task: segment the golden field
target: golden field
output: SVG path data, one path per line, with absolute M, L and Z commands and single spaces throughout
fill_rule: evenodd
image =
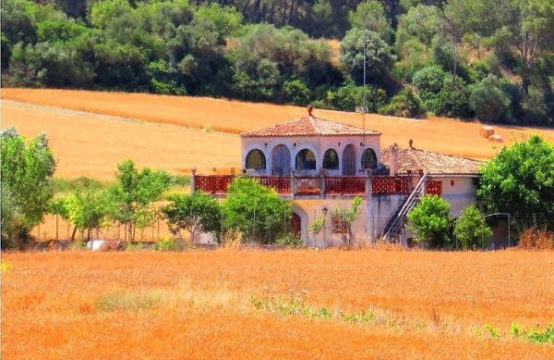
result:
M 115 169 L 115 164 L 126 158 L 132 157 L 141 164 L 162 168 L 175 172 L 186 172 L 192 167 L 197 167 L 202 172 L 233 167 L 239 168 L 240 141 L 238 133 L 295 119 L 305 114 L 306 110 L 301 107 L 232 101 L 220 99 L 86 91 L 39 89 L 9 89 L 2 89 L 2 112 L 2 128 L 12 124 L 27 136 L 33 136 L 43 129 L 51 136 L 53 149 L 59 161 L 58 176 L 69 177 L 86 175 L 104 179 L 109 178 Z M 431 118 L 420 120 L 390 117 L 372 114 L 367 116 L 367 127 L 382 132 L 381 146 L 387 146 L 395 142 L 407 148 L 409 139 L 413 139 L 416 147 L 449 154 L 481 159 L 491 158 L 502 144 L 492 142 L 478 135 L 482 125 L 474 122 L 465 122 L 443 118 Z M 534 132 L 554 142 L 554 130 L 517 127 L 505 127 L 495 126 L 495 132 L 503 137 L 505 145 L 527 137 Z M 316 109 L 314 115 L 330 120 L 361 126 L 361 114 Z
M 450 253 L 372 249 L 353 251 L 327 250 L 284 250 L 276 251 L 222 249 L 213 251 L 192 251 L 181 253 L 159 253 L 146 251 L 117 253 L 63 252 L 4 254 L 2 284 L 2 359 L 362 359 L 553 359 L 554 345 L 533 343 L 509 333 L 513 321 L 522 327 L 542 329 L 554 320 L 554 253 L 525 251 L 469 252 Z M 485 323 L 498 330 L 497 338 L 487 330 Z M 288 311 L 295 298 L 299 311 Z

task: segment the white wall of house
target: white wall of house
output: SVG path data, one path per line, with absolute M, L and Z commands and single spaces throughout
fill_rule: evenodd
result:
M 457 217 L 468 205 L 475 205 L 476 201 L 476 187 L 474 183 L 475 177 L 466 176 L 464 177 L 458 176 L 460 177 L 432 177 L 433 181 L 442 181 L 442 197 L 450 203 L 450 215 L 453 217 Z
M 246 159 L 250 151 L 256 149 L 260 150 L 264 153 L 266 161 L 266 170 L 251 173 L 263 175 L 271 175 L 273 167 L 273 152 L 276 147 L 283 144 L 290 152 L 290 164 L 294 170 L 296 157 L 299 152 L 304 149 L 309 149 L 316 155 L 316 169 L 311 171 L 307 171 L 305 175 L 314 175 L 320 173 L 322 168 L 324 155 L 328 149 L 335 149 L 339 158 L 339 168 L 336 170 L 327 170 L 328 175 L 341 175 L 343 170 L 343 153 L 347 146 L 351 145 L 354 147 L 356 155 L 356 175 L 364 175 L 361 165 L 361 161 L 363 152 L 366 148 L 371 148 L 376 154 L 378 164 L 380 161 L 380 135 L 370 135 L 366 136 L 325 136 L 283 137 L 241 137 L 241 146 L 242 154 L 241 158 L 242 170 L 246 165 Z

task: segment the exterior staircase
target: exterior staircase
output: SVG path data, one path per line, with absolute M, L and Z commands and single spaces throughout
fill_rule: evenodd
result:
M 422 196 L 424 195 L 425 189 L 425 185 L 427 177 L 427 174 L 424 174 L 419 181 L 413 190 L 403 203 L 395 215 L 391 219 L 385 228 L 383 234 L 383 240 L 395 242 L 399 241 L 399 237 L 407 215 L 417 204 Z

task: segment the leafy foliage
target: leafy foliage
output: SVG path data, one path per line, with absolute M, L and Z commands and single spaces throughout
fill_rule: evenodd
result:
M 291 210 L 287 201 L 279 198 L 274 189 L 265 187 L 261 185 L 253 179 L 245 178 L 236 178 L 230 186 L 228 190 L 228 195 L 222 205 L 223 209 L 223 223 L 226 230 L 238 230 L 248 237 L 249 240 L 264 243 L 274 243 L 278 236 L 286 232 L 287 226 L 290 220 Z
M 352 227 L 353 224 L 359 216 L 361 212 L 361 206 L 363 199 L 357 195 L 352 201 L 350 208 L 346 209 L 337 208 L 331 213 L 331 217 L 336 231 L 341 234 L 342 240 L 344 245 L 352 245 L 353 238 Z
M 492 235 L 492 231 L 485 221 L 483 214 L 474 206 L 471 205 L 464 209 L 464 210 L 456 221 L 454 229 L 454 235 L 456 239 L 460 244 L 461 248 L 466 249 L 481 249 L 488 245 L 489 242 Z
M 416 241 L 421 243 L 430 248 L 442 248 L 450 244 L 451 239 L 450 234 L 450 220 L 448 215 L 450 206 L 448 202 L 442 198 L 436 195 L 426 195 L 420 201 L 407 215 L 409 229 L 414 232 Z
M 517 142 L 510 148 L 504 147 L 494 159 L 484 165 L 481 170 L 481 179 L 477 194 L 483 201 L 489 212 L 506 212 L 511 214 L 518 230 L 538 224 L 550 230 L 554 230 L 554 146 L 535 135 L 531 137 L 526 141 Z
M 49 202 L 53 195 L 51 183 L 53 174 L 55 170 L 55 161 L 52 153 L 48 146 L 48 138 L 42 134 L 27 143 L 23 137 L 17 133 L 13 127 L 2 131 L 0 135 L 1 143 L 1 169 L 2 179 L 1 197 L 2 211 L 1 215 L 2 235 L 2 247 L 11 246 L 16 246 L 25 239 L 29 231 L 42 220 L 43 215 L 47 212 Z
M 177 233 L 181 230 L 185 230 L 189 232 L 191 236 L 191 243 L 195 241 L 198 232 L 213 232 L 217 234 L 221 231 L 221 209 L 219 204 L 214 198 L 200 191 L 196 191 L 189 195 L 174 195 L 169 198 L 170 203 L 161 209 L 162 214 L 166 217 L 170 228 L 172 232 Z
M 151 224 L 156 219 L 156 210 L 153 206 L 153 202 L 159 199 L 164 191 L 169 187 L 170 181 L 168 174 L 163 171 L 154 171 L 146 167 L 140 171 L 137 169 L 133 161 L 129 160 L 118 165 L 118 170 L 115 183 L 109 188 L 110 198 L 113 208 L 110 209 L 111 217 L 116 221 L 127 226 L 128 235 L 128 239 L 133 241 L 136 227 L 143 228 Z

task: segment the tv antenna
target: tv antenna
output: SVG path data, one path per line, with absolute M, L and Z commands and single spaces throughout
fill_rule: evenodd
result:
M 368 112 L 366 94 L 366 77 L 367 55 L 367 43 L 366 34 L 364 31 L 363 43 L 364 41 L 363 64 L 363 84 L 361 102 L 361 106 L 357 107 L 356 111 L 362 114 L 363 141 L 363 145 L 365 149 L 366 145 L 366 113 Z

